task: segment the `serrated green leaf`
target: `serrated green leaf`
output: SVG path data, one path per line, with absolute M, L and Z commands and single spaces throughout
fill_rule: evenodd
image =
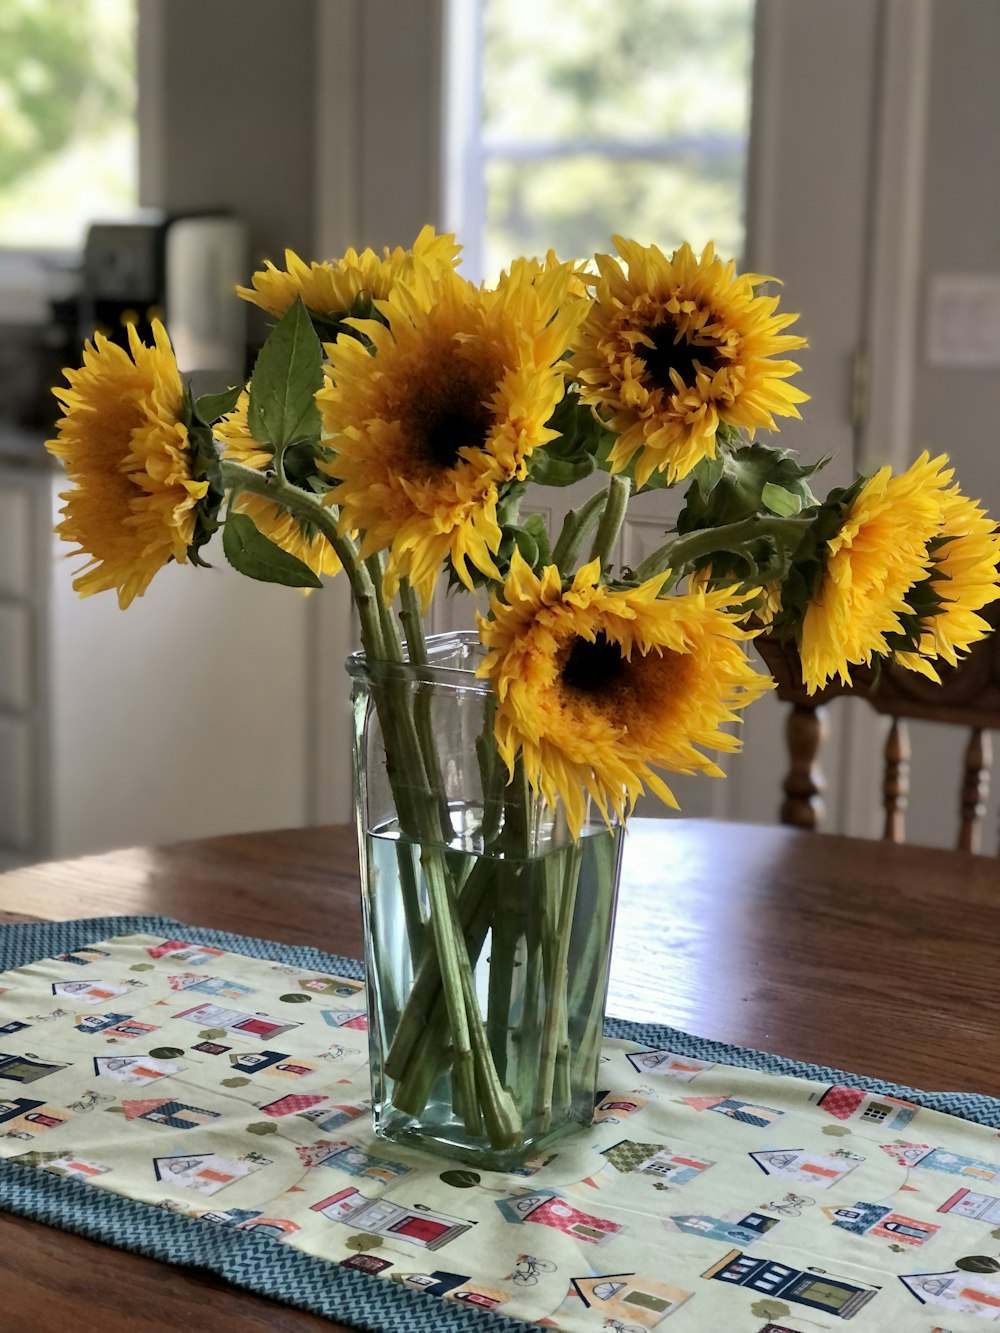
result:
M 247 576 L 261 581 L 296 587 L 321 587 L 321 581 L 309 567 L 261 534 L 249 517 L 229 509 L 223 532 L 223 547 L 226 558 L 237 571 Z
M 248 421 L 251 434 L 259 443 L 272 445 L 276 450 L 298 441 L 319 438 L 320 418 L 314 395 L 322 385 L 322 349 L 302 299 L 298 296 L 268 337 L 257 359 L 251 379 Z
M 210 427 L 234 410 L 245 386 L 241 384 L 219 393 L 202 395 L 194 403 L 194 413 L 198 420 L 206 426 Z
M 791 517 L 799 513 L 802 508 L 802 500 L 800 496 L 795 494 L 781 486 L 771 482 L 766 482 L 761 490 L 761 498 L 765 506 L 772 512 L 782 517 Z

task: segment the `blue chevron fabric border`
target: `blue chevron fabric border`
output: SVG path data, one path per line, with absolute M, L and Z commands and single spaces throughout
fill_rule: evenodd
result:
M 444 1333 L 523 1333 L 524 1323 L 493 1312 L 466 1308 L 340 1266 L 235 1229 L 213 1226 L 67 1178 L 6 1161 L 0 1163 L 0 1208 L 116 1247 L 171 1263 L 206 1269 L 239 1287 L 373 1333 L 423 1333 L 430 1325 Z M 261 959 L 361 979 L 361 963 L 304 946 L 291 946 L 183 924 L 161 916 L 121 916 L 0 927 L 0 971 L 6 971 L 113 936 L 141 932 L 213 946 Z M 609 1018 L 605 1034 L 651 1047 L 668 1048 L 678 1054 L 768 1073 L 838 1083 L 896 1097 L 991 1128 L 1000 1129 L 1000 1099 L 975 1094 L 925 1091 L 692 1036 L 666 1026 Z M 433 1315 L 426 1302 L 434 1301 Z

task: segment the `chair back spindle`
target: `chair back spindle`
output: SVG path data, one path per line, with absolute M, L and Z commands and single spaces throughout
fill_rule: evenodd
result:
M 825 709 L 796 703 L 789 713 L 786 724 L 786 733 L 790 762 L 789 771 L 784 783 L 785 800 L 782 805 L 780 818 L 783 824 L 814 831 L 824 814 L 823 794 L 825 783 L 818 760 L 819 750 L 828 730 Z
M 979 853 L 982 849 L 983 822 L 990 789 L 990 775 L 992 763 L 992 743 L 990 733 L 980 727 L 972 727 L 964 756 L 964 765 L 960 809 L 961 822 L 958 846 L 962 850 Z
M 997 632 L 976 643 L 956 667 L 940 664 L 940 684 L 889 663 L 879 671 L 865 666 L 852 668 L 848 683 L 836 679 L 811 696 L 803 685 L 796 646 L 760 635 L 754 643 L 775 681 L 777 696 L 791 706 L 786 728 L 789 763 L 780 810 L 781 823 L 809 830 L 817 828 L 823 813 L 824 780 L 820 763 L 820 750 L 827 731 L 825 704 L 839 696 L 860 700 L 891 721 L 884 751 L 883 800 L 883 838 L 893 842 L 903 842 L 910 790 L 911 750 L 907 719 L 963 726 L 968 732 L 959 784 L 957 848 L 981 853 L 992 760 L 991 731 L 1000 731 L 1000 605 L 998 601 L 983 610 L 982 615 Z
M 895 843 L 902 843 L 905 839 L 905 822 L 910 786 L 909 776 L 912 753 L 907 725 L 903 719 L 894 717 L 885 745 L 884 756 L 883 800 L 885 815 L 883 839 Z

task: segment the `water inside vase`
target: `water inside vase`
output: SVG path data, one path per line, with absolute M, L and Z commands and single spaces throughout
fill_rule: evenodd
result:
M 511 856 L 497 839 L 488 848 L 474 835 L 475 819 L 472 813 L 456 824 L 455 846 L 423 846 L 406 837 L 395 823 L 383 825 L 364 839 L 371 1059 L 376 1131 L 384 1137 L 431 1147 L 504 1170 L 561 1134 L 590 1124 L 601 1041 L 620 851 L 620 830 L 598 827 L 571 844 L 552 845 L 537 855 Z M 474 1009 L 470 1045 L 480 1041 L 473 1096 L 464 1099 L 455 1067 L 457 1044 L 441 977 L 430 880 L 444 876 L 460 962 L 466 974 L 465 1010 Z M 503 1132 L 498 1128 L 486 1082 L 503 1102 Z

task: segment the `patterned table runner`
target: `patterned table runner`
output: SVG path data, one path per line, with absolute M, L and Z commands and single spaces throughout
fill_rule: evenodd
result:
M 573 1333 L 654 1329 L 770 1333 L 839 1329 L 957 1333 L 1000 1318 L 1000 1103 L 991 1098 L 925 1093 L 700 1040 L 666 1028 L 609 1021 L 594 1126 L 509 1175 L 482 1171 L 377 1141 L 370 1131 L 364 994 L 357 962 L 145 917 L 5 927 L 0 939 L 0 1206 L 171 1262 L 203 1266 L 246 1288 L 372 1330 L 524 1329 L 525 1322 Z

